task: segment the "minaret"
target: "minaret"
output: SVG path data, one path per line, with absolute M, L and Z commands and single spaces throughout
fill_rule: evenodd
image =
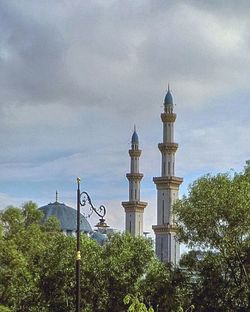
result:
M 175 154 L 179 144 L 174 143 L 174 123 L 176 119 L 176 115 L 173 110 L 173 99 L 168 86 L 168 90 L 164 102 L 164 111 L 161 115 L 161 119 L 163 123 L 163 143 L 157 144 L 162 156 L 161 173 L 161 177 L 156 177 L 152 179 L 156 185 L 157 191 L 157 225 L 152 227 L 156 236 L 156 254 L 161 261 L 166 262 L 170 262 L 175 265 L 178 264 L 180 256 L 180 248 L 176 233 L 176 227 L 172 207 L 173 203 L 178 199 L 178 195 L 179 187 L 183 180 L 183 179 L 175 176 Z
M 140 201 L 140 182 L 144 174 L 139 173 L 139 158 L 141 154 L 141 150 L 139 150 L 139 141 L 137 133 L 134 127 L 134 132 L 132 136 L 131 145 L 131 149 L 129 150 L 129 154 L 131 158 L 130 165 L 130 172 L 126 176 L 129 182 L 129 201 L 125 202 L 122 202 L 122 206 L 124 207 L 126 216 L 125 225 L 126 232 L 128 232 L 136 236 L 143 236 L 143 216 L 144 210 L 148 203 Z

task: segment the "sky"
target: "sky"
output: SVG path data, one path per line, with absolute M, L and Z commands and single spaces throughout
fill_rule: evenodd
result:
M 149 203 L 144 214 L 144 231 L 151 231 L 152 224 L 156 224 L 156 190 L 152 178 L 160 175 L 161 156 L 157 146 L 162 140 L 162 123 L 159 115 L 163 112 L 163 102 L 169 82 L 174 101 L 177 118 L 175 125 L 175 141 L 180 144 L 176 154 L 176 175 L 185 178 L 180 190 L 180 197 L 188 193 L 188 185 L 203 174 L 225 172 L 231 169 L 241 171 L 250 155 L 250 111 L 249 107 L 250 89 L 250 1 L 215 1 L 170 1 L 166 0 L 100 1 L 0 0 L 0 209 L 10 205 L 21 206 L 25 201 L 32 200 L 40 206 L 55 201 L 55 192 L 59 191 L 59 201 L 71 206 L 76 207 L 76 177 L 81 177 L 81 189 L 89 193 L 95 206 L 105 205 L 107 209 L 107 224 L 123 231 L 125 218 L 121 202 L 128 200 L 128 182 L 125 175 L 129 170 L 130 161 L 128 151 L 135 123 L 141 147 L 140 170 L 144 175 L 141 185 L 141 200 Z M 97 221 L 94 216 L 89 220 L 92 225 Z

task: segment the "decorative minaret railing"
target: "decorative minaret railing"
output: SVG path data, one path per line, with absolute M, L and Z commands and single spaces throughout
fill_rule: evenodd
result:
M 144 210 L 148 203 L 140 201 L 140 182 L 143 177 L 143 173 L 139 173 L 139 158 L 141 154 L 141 150 L 139 148 L 139 141 L 138 136 L 135 128 L 132 136 L 131 145 L 131 149 L 129 150 L 129 154 L 131 159 L 130 164 L 130 172 L 126 176 L 129 182 L 129 201 L 121 203 L 124 208 L 126 217 L 125 222 L 125 230 L 133 235 L 138 236 L 143 236 L 143 216 Z
M 180 248 L 176 233 L 176 228 L 172 208 L 173 203 L 177 200 L 178 196 L 179 187 L 183 180 L 183 179 L 175 176 L 175 154 L 178 147 L 178 143 L 174 143 L 174 123 L 176 119 L 176 115 L 173 109 L 173 99 L 168 86 L 168 91 L 165 97 L 164 104 L 164 113 L 161 114 L 161 119 L 163 123 L 163 142 L 158 145 L 160 151 L 162 156 L 161 173 L 161 177 L 156 177 L 152 179 L 156 185 L 157 191 L 157 225 L 152 227 L 156 236 L 156 254 L 161 261 L 166 262 L 171 262 L 172 264 L 177 265 L 180 257 Z

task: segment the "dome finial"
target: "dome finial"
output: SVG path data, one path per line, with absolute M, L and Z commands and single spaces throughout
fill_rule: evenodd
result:
M 134 123 L 134 131 L 132 137 L 131 144 L 135 144 L 138 145 L 139 144 L 139 140 L 136 130 L 136 126 Z
M 173 105 L 173 99 L 172 95 L 170 91 L 170 85 L 168 82 L 168 88 L 167 93 L 164 100 L 164 105 Z

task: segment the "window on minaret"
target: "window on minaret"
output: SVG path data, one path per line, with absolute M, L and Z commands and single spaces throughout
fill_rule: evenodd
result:
M 137 198 L 137 189 L 135 189 L 135 201 Z
M 168 175 L 170 175 L 170 162 L 168 162 Z
M 130 220 L 129 227 L 129 231 L 131 234 L 132 227 L 131 222 Z
M 164 199 L 162 202 L 162 224 L 164 224 L 165 223 L 164 218 L 165 217 L 164 214 Z
M 173 164 L 173 176 L 175 174 L 174 171 L 174 161 Z
M 163 175 L 165 175 L 165 170 L 166 172 L 165 168 L 165 164 L 166 165 L 164 160 L 163 165 Z
M 161 236 L 161 247 L 160 245 L 161 253 L 161 261 L 163 261 L 163 239 Z

